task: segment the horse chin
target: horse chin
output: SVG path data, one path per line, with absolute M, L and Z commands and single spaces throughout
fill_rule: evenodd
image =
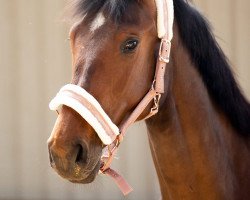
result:
M 98 174 L 98 173 L 100 169 L 100 163 L 98 162 L 96 166 L 94 168 L 87 176 L 83 177 L 80 176 L 75 179 L 68 179 L 70 182 L 80 184 L 88 184 L 93 182 Z
M 72 183 L 79 184 L 87 184 L 91 183 L 95 180 L 96 174 L 90 174 L 87 178 L 80 180 L 68 180 Z

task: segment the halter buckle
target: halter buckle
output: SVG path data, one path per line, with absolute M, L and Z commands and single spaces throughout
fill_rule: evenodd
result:
M 171 42 L 170 40 L 162 39 L 161 42 L 159 52 L 159 60 L 165 63 L 169 63 L 170 56 L 171 46 Z

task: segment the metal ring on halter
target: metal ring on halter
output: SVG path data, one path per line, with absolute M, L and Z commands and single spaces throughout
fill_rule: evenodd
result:
M 162 39 L 161 42 L 159 52 L 159 60 L 166 63 L 169 63 L 170 54 L 171 46 L 171 41 L 164 39 Z M 161 51 L 165 48 L 163 48 L 164 42 L 166 46 L 165 50 L 166 48 L 166 58 L 164 58 L 162 54 L 165 54 Z
M 152 108 L 151 107 L 150 115 L 148 116 L 152 116 L 153 113 L 153 115 L 158 112 L 159 108 L 159 104 L 161 96 L 161 95 L 160 93 L 156 93 L 156 94 L 153 100 L 154 100 L 154 104 Z M 155 87 L 156 79 L 154 79 L 151 87 L 151 90 L 155 90 Z
M 156 112 L 158 112 L 159 108 L 159 104 L 161 96 L 161 95 L 159 92 L 154 98 L 154 105 L 151 109 L 151 113 Z
M 123 137 L 121 133 L 120 135 L 118 135 L 116 140 L 115 141 L 115 145 L 111 148 L 113 149 L 110 148 L 112 144 L 107 146 L 108 148 L 109 156 L 111 156 L 113 154 L 114 150 L 118 148 L 121 143 L 123 139 Z

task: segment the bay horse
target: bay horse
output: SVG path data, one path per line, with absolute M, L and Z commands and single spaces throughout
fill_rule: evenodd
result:
M 183 0 L 173 0 L 174 17 L 172 47 L 169 61 L 166 65 L 166 70 L 163 78 L 165 91 L 161 96 L 157 114 L 145 120 L 148 132 L 151 150 L 159 181 L 162 195 L 162 199 L 227 199 L 249 199 L 250 193 L 250 106 L 236 82 L 226 58 L 216 41 L 205 18 L 188 2 Z M 130 115 L 150 89 L 155 75 L 155 68 L 161 43 L 157 31 L 157 8 L 154 0 L 75 0 L 73 13 L 79 20 L 71 30 L 70 35 L 73 63 L 73 70 L 71 84 L 83 89 L 93 96 L 114 123 L 120 125 L 124 119 Z M 51 166 L 56 170 L 59 175 L 75 183 L 88 183 L 93 182 L 102 165 L 101 159 L 104 146 L 103 141 L 97 133 L 97 128 L 93 127 L 77 112 L 69 106 L 63 105 L 60 110 L 56 123 L 48 142 Z M 145 119 L 154 105 L 153 100 L 138 117 L 137 121 Z

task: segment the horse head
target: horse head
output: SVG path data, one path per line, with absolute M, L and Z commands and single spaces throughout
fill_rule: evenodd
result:
M 155 1 L 109 1 L 109 0 L 92 3 L 92 1 L 85 0 L 78 4 L 83 9 L 80 14 L 82 18 L 79 22 L 74 25 L 70 33 L 70 37 L 73 63 L 73 72 L 71 84 L 81 87 L 95 98 L 110 118 L 114 124 L 120 125 L 132 112 L 145 95 L 150 89 L 154 80 L 156 60 L 160 44 L 157 29 L 157 15 Z M 54 128 L 48 142 L 51 166 L 58 172 L 58 174 L 72 182 L 79 183 L 88 183 L 94 180 L 101 166 L 101 158 L 104 145 L 96 133 L 92 126 L 88 123 L 74 110 L 67 106 L 63 105 L 60 111 Z M 136 120 L 144 119 L 152 106 L 151 102 Z

